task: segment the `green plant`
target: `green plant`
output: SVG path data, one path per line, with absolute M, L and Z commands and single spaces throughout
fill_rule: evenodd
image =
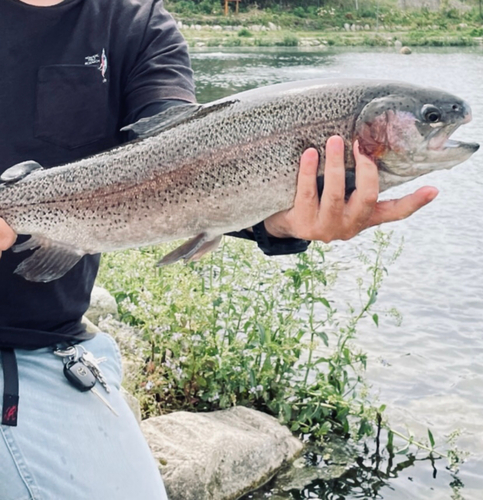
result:
M 250 37 L 254 36 L 252 34 L 247 28 L 243 27 L 238 32 L 238 36 L 241 37 Z
M 370 433 L 374 410 L 358 388 L 363 386 L 362 373 L 367 357 L 351 345 L 358 322 L 369 314 L 382 281 L 382 256 L 388 245 L 386 238 L 377 235 L 375 261 L 366 263 L 372 280 L 368 287 L 367 296 L 358 310 L 352 308 L 344 321 L 333 318 L 338 309 L 324 296 L 337 276 L 337 265 L 325 262 L 325 247 L 313 244 L 309 252 L 292 257 L 292 264 L 285 268 L 275 261 L 266 259 L 248 243 L 237 241 L 224 244 L 224 251 L 212 255 L 209 262 L 156 269 L 155 263 L 160 256 L 158 248 L 107 255 L 103 259 L 99 281 L 116 296 L 123 320 L 139 328 L 144 335 L 137 348 L 142 354 L 141 369 L 131 388 L 141 400 L 145 417 L 179 409 L 202 411 L 213 410 L 240 404 L 266 411 L 277 416 L 294 430 L 320 439 L 330 430 L 343 434 L 366 435 Z M 350 430 L 350 418 L 358 424 Z
M 223 42 L 223 46 L 230 47 L 237 47 L 242 45 L 242 40 L 239 38 L 230 37 L 230 38 L 225 39 Z
M 303 18 L 307 16 L 307 14 L 306 10 L 302 7 L 296 7 L 293 9 L 293 13 L 295 16 Z
M 276 43 L 276 45 L 293 47 L 291 46 L 298 46 L 299 42 L 299 41 L 298 37 L 292 34 L 288 34 L 284 36 L 284 37 L 281 42 Z

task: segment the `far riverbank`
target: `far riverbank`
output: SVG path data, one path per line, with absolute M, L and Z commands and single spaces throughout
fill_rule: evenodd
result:
M 483 30 L 482 19 L 477 10 L 468 8 L 464 9 L 449 8 L 432 10 L 426 8 L 406 10 L 385 6 L 377 10 L 349 10 L 341 8 L 325 7 L 306 11 L 260 10 L 252 8 L 238 14 L 231 12 L 226 16 L 214 6 L 211 15 L 195 11 L 197 3 L 191 2 L 176 2 L 172 0 L 167 2 L 167 8 L 175 18 L 190 47 L 212 47 L 335 46 L 351 47 L 360 46 L 376 46 L 381 47 L 399 45 L 412 47 L 431 46 L 435 47 L 454 46 L 483 46 Z

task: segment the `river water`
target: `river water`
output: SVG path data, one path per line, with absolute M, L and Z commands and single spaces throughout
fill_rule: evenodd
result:
M 404 238 L 404 248 L 401 256 L 390 268 L 376 305 L 381 317 L 379 329 L 367 321 L 359 331 L 358 343 L 369 354 L 367 376 L 380 401 L 387 404 L 392 425 L 404 433 L 405 425 L 418 435 L 426 435 L 426 428 L 431 429 L 437 443 L 444 443 L 446 436 L 457 429 L 462 432 L 456 444 L 470 454 L 456 477 L 450 475 L 443 460 L 434 479 L 430 461 L 422 461 L 410 467 L 403 467 L 372 497 L 356 488 L 339 496 L 328 494 L 322 498 L 382 498 L 386 500 L 419 499 L 483 500 L 483 155 L 480 149 L 469 161 L 448 171 L 433 173 L 384 193 L 384 197 L 394 197 L 411 192 L 421 185 L 435 185 L 441 192 L 435 201 L 407 220 L 387 225 L 384 229 L 393 231 L 393 242 Z M 465 98 L 473 108 L 473 121 L 457 132 L 455 137 L 483 143 L 483 50 L 479 48 L 416 50 L 411 56 L 404 56 L 391 49 L 329 50 L 322 51 L 278 50 L 192 52 L 192 61 L 196 76 L 199 101 L 204 102 L 254 87 L 298 79 L 353 77 L 394 79 L 443 88 Z M 352 240 L 335 244 L 330 256 L 344 263 L 346 270 L 339 281 L 337 292 L 350 300 L 354 295 L 353 274 L 359 271 L 356 257 L 360 247 L 367 247 L 372 239 L 372 229 Z M 404 318 L 399 327 L 383 314 L 384 309 L 396 307 Z M 316 492 L 307 490 L 297 495 L 276 498 L 320 498 Z

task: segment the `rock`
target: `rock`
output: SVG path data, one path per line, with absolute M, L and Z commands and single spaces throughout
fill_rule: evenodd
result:
M 136 419 L 139 424 L 141 423 L 141 410 L 139 401 L 132 395 L 123 387 L 121 387 L 121 394 L 128 405 L 132 411 Z
M 281 466 L 295 458 L 303 450 L 303 444 L 274 418 L 260 412 L 242 407 L 208 413 L 198 413 L 178 412 L 145 420 L 141 423 L 141 427 L 155 457 L 159 464 L 170 500 L 234 500 L 262 485 L 277 472 Z
M 202 42 L 196 42 L 195 46 L 201 48 L 201 47 L 205 47 L 206 45 L 206 43 Z
M 116 340 L 120 347 L 122 355 L 128 357 L 136 354 L 138 350 L 138 346 L 139 342 L 142 338 L 142 334 L 137 329 L 110 316 L 101 319 L 98 324 L 99 330 L 109 334 Z
M 395 40 L 394 43 L 395 48 L 400 51 L 402 47 L 402 42 L 398 40 Z
M 354 32 L 355 30 L 356 32 L 356 25 L 354 24 L 352 24 L 350 28 L 350 30 Z
M 323 450 L 323 454 L 326 458 L 326 462 L 322 468 L 320 465 L 310 465 L 304 457 L 300 457 L 292 463 L 290 467 L 286 467 L 271 483 L 272 489 L 272 493 L 279 493 L 298 490 L 302 496 L 305 489 L 314 481 L 330 481 L 341 477 L 350 468 L 356 465 L 356 460 L 358 456 L 357 449 L 345 440 L 333 438 Z M 320 454 L 322 450 L 315 447 L 314 452 Z M 309 447 L 309 453 L 313 452 Z
M 371 29 L 369 24 L 365 24 L 364 26 L 364 30 L 369 31 Z
M 98 286 L 94 286 L 91 296 L 89 309 L 86 311 L 85 315 L 93 324 L 97 325 L 100 319 L 109 315 L 118 318 L 118 310 L 116 301 L 106 289 Z
M 138 378 L 143 369 L 145 362 L 143 350 L 141 346 L 142 333 L 131 326 L 121 322 L 111 317 L 108 317 L 101 320 L 98 326 L 100 330 L 109 334 L 116 340 L 121 352 L 123 371 L 123 383 L 129 389 Z
M 212 28 L 213 31 L 222 31 L 222 27 L 219 25 L 214 25 Z
M 344 27 L 345 31 L 349 31 L 348 32 L 351 30 L 351 25 L 348 23 L 344 23 Z
M 198 31 L 201 31 L 202 27 L 201 25 L 197 24 L 195 26 L 194 24 L 194 29 Z
M 411 49 L 409 47 L 405 46 L 401 48 L 400 51 L 401 54 L 408 55 L 412 53 Z
M 184 26 L 183 25 L 182 21 L 178 21 L 177 24 L 178 29 L 183 29 Z
M 95 334 L 101 332 L 101 330 L 86 317 L 84 316 L 83 315 L 81 323 L 85 326 L 87 333 L 91 333 Z
M 268 29 L 272 31 L 277 31 L 277 25 L 273 24 L 275 23 L 269 22 L 268 23 Z

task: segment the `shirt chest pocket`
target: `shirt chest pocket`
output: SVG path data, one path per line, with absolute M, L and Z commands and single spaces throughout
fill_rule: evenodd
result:
M 45 66 L 39 69 L 38 77 L 36 103 L 35 137 L 68 149 L 75 149 L 93 143 L 105 137 L 107 130 L 108 114 L 108 85 L 102 77 L 101 73 L 96 66 L 67 65 Z

